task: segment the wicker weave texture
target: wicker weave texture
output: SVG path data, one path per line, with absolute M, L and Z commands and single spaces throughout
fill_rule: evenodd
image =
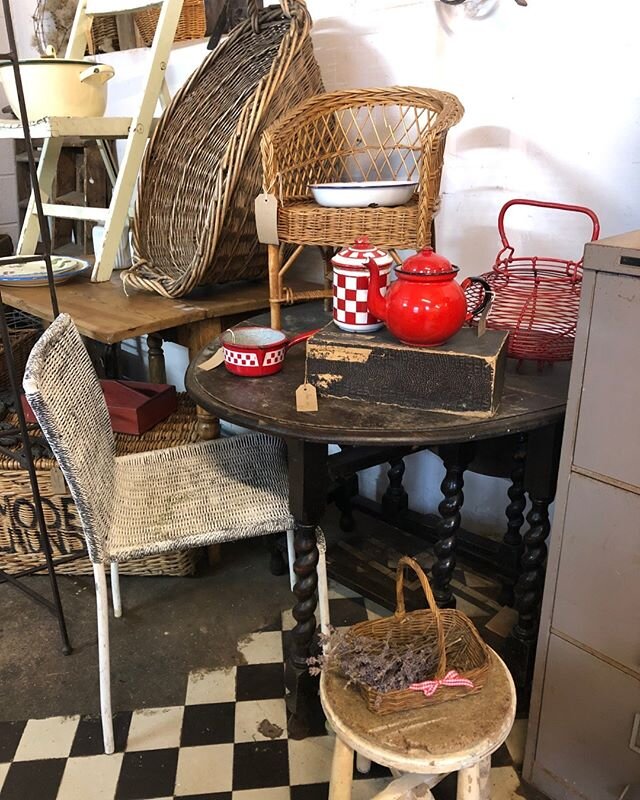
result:
M 232 30 L 177 93 L 163 115 L 146 152 L 139 181 L 133 232 L 135 255 L 133 267 L 122 275 L 124 284 L 175 297 L 184 295 L 199 285 L 253 278 L 266 273 L 266 257 L 256 238 L 253 204 L 261 184 L 260 136 L 263 130 L 297 103 L 323 89 L 310 38 L 310 18 L 302 0 L 289 0 L 284 11 L 275 5 L 253 13 L 252 17 Z
M 43 564 L 44 560 L 35 523 L 31 488 L 27 472 L 18 461 L 0 456 L 0 568 L 11 574 Z M 86 549 L 81 525 L 72 496 L 60 493 L 57 485 L 52 484 L 52 471 L 56 465 L 55 459 L 42 458 L 35 461 L 38 483 L 42 499 L 44 516 L 54 557 L 58 558 L 72 555 Z M 171 416 L 141 436 L 115 433 L 116 455 L 124 455 L 180 445 L 198 440 L 198 422 L 195 405 L 187 394 L 178 394 L 178 408 Z M 197 554 L 194 550 L 150 556 L 122 564 L 121 574 L 156 575 L 190 575 L 195 571 Z M 93 574 L 93 568 L 87 557 L 55 567 L 57 572 L 71 574 Z M 17 425 L 17 416 L 11 414 L 6 420 Z
M 25 393 L 63 473 L 78 510 L 91 562 L 121 561 L 287 530 L 294 526 L 288 505 L 288 482 L 285 445 L 281 440 L 258 433 L 118 457 L 105 400 L 85 347 L 69 315 L 60 315 L 37 342 L 29 358 L 23 383 Z
M 343 245 L 353 241 L 353 230 L 367 234 L 376 245 L 421 247 L 430 241 L 431 220 L 438 204 L 444 150 L 447 131 L 461 119 L 464 110 L 456 96 L 447 92 L 411 87 L 390 87 L 378 89 L 361 89 L 331 92 L 308 99 L 268 129 L 261 140 L 265 191 L 275 193 L 283 207 L 278 229 L 281 240 L 298 243 Z M 348 181 L 382 181 L 387 180 L 414 180 L 418 182 L 418 192 L 412 205 L 398 209 L 322 209 L 310 201 L 309 184 Z M 311 226 L 309 240 L 305 235 L 312 211 L 319 213 L 320 222 Z M 317 241 L 317 229 L 324 229 L 324 240 Z
M 206 32 L 206 14 L 203 0 L 184 0 L 175 35 L 173 41 L 179 41 L 197 39 L 204 37 Z M 139 33 L 145 45 L 150 46 L 154 37 L 160 13 L 160 7 L 153 6 L 135 13 L 135 23 Z
M 11 345 L 11 350 L 18 379 L 21 381 L 29 354 L 33 345 L 41 333 L 42 328 L 38 321 L 30 318 L 20 312 L 5 309 Z M 10 389 L 10 382 L 6 359 L 4 353 L 4 345 L 0 340 L 0 390 Z
M 489 651 L 472 622 L 462 612 L 438 608 L 426 575 L 418 563 L 413 558 L 403 557 L 398 562 L 396 581 L 396 592 L 397 604 L 394 616 L 356 624 L 350 629 L 353 634 L 379 639 L 381 647 L 405 651 L 413 647 L 422 648 L 430 643 L 439 655 L 437 671 L 434 676 L 425 676 L 424 680 L 436 678 L 441 680 L 449 670 L 455 670 L 460 676 L 471 680 L 474 685 L 472 689 L 459 686 L 440 686 L 432 696 L 428 697 L 421 692 L 408 689 L 382 692 L 363 684 L 357 686 L 371 711 L 381 715 L 440 703 L 480 691 L 486 680 L 490 663 Z M 406 613 L 403 591 L 404 566 L 411 568 L 418 576 L 430 609 Z

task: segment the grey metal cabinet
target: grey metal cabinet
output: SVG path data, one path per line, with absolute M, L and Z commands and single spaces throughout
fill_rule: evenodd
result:
M 640 231 L 588 244 L 585 250 L 585 272 L 570 387 L 542 614 L 523 777 L 554 800 L 640 800 Z

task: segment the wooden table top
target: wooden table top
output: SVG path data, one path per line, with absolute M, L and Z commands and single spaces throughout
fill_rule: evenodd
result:
M 296 412 L 295 390 L 304 380 L 305 349 L 303 345 L 292 348 L 287 355 L 283 370 L 278 374 L 261 378 L 244 378 L 233 375 L 222 366 L 206 372 L 198 367 L 217 347 L 217 340 L 204 349 L 190 365 L 186 378 L 187 389 L 199 405 L 224 420 L 251 428 L 287 437 L 326 443 L 369 445 L 426 446 L 491 438 L 535 429 L 561 420 L 564 416 L 571 363 L 558 363 L 538 373 L 535 364 L 526 364 L 523 373 L 516 372 L 514 360 L 508 360 L 503 397 L 497 413 L 491 418 L 476 419 L 455 414 L 423 411 L 363 401 L 319 397 L 319 412 Z M 283 327 L 291 333 L 320 327 L 330 319 L 319 303 L 307 303 L 283 310 Z M 269 315 L 260 315 L 250 320 L 251 324 L 269 325 Z
M 60 311 L 67 313 L 72 317 L 81 334 L 105 344 L 112 344 L 128 339 L 207 319 L 254 312 L 267 308 L 269 292 L 267 281 L 237 283 L 208 287 L 189 297 L 172 299 L 140 291 L 132 291 L 125 296 L 119 274 L 115 272 L 108 282 L 92 283 L 88 277 L 81 277 L 56 287 Z M 28 313 L 42 320 L 51 321 L 53 317 L 48 287 L 0 287 L 2 300 L 5 304 Z M 294 281 L 296 290 L 318 289 L 317 285 L 302 281 Z

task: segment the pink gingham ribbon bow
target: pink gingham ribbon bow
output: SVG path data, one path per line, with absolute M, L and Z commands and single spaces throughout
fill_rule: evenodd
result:
M 415 691 L 422 691 L 425 697 L 432 697 L 440 686 L 445 686 L 454 687 L 461 686 L 473 688 L 474 684 L 471 680 L 461 677 L 458 672 L 454 670 L 450 670 L 443 678 L 426 681 L 419 683 L 410 684 L 409 689 Z

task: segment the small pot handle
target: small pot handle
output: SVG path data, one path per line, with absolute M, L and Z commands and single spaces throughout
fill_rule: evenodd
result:
M 484 310 L 493 297 L 493 290 L 487 281 L 479 277 L 470 277 L 465 279 L 461 285 L 463 290 L 465 291 L 474 283 L 480 284 L 482 288 L 482 297 L 477 307 L 470 311 L 467 311 L 465 321 L 469 321 Z
M 104 64 L 95 64 L 90 66 L 79 74 L 79 80 L 84 83 L 92 78 L 97 78 L 97 82 L 102 85 L 114 76 L 115 72 L 114 68 L 112 66 Z
M 286 342 L 285 347 L 287 351 L 295 345 L 307 340 L 313 335 L 321 330 L 321 327 L 316 329 L 310 330 L 296 335 Z

